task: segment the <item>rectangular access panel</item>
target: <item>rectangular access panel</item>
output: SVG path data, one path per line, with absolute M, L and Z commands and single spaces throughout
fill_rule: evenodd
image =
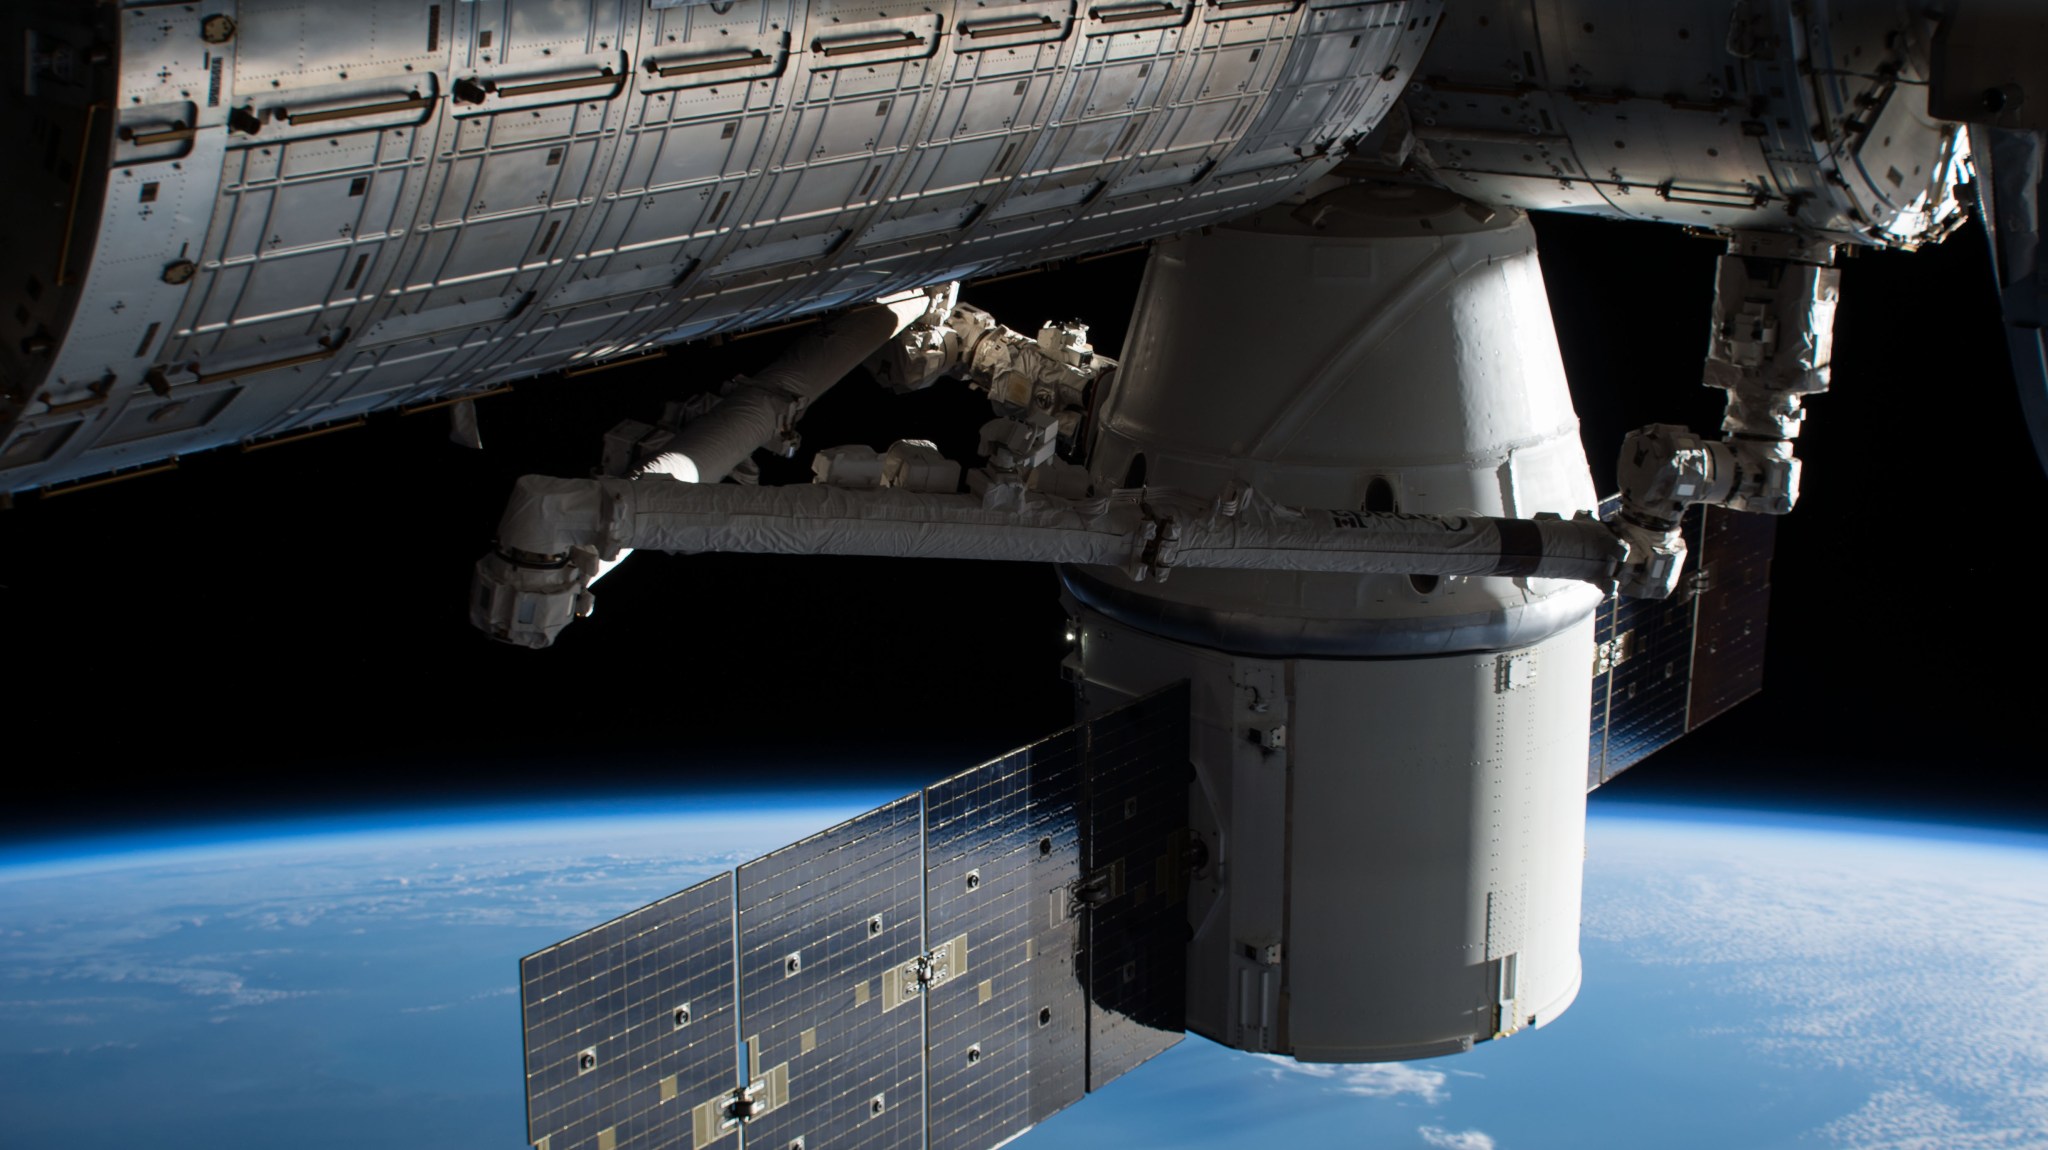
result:
M 731 1092 L 737 1080 L 733 950 L 733 881 L 723 874 L 524 958 L 520 970 L 524 1032 L 529 1141 L 542 1150 L 642 1150 L 691 1144 L 691 1107 L 700 1100 Z
M 956 940 L 966 962 L 927 991 L 928 1115 L 930 1150 L 987 1150 L 1084 1097 L 1086 1083 L 1087 997 L 1079 966 L 1081 932 L 1072 892 L 1081 875 L 1079 804 L 1082 791 L 1081 728 L 1066 731 L 933 785 L 926 792 L 926 922 L 932 946 Z
M 749 1082 L 763 1084 L 757 1110 L 744 1129 L 748 1144 L 784 1150 L 801 1142 L 804 1150 L 920 1150 L 923 1138 L 923 1010 L 921 996 L 902 987 L 902 972 L 923 954 L 921 795 L 913 794 L 737 868 L 740 1018 Z
M 1588 790 L 1599 786 L 1761 689 L 1769 595 L 1769 575 L 1776 525 L 1773 517 L 1695 504 L 1681 521 L 1690 567 L 1671 596 L 1664 600 L 1611 598 L 1602 604 L 1595 621 L 1596 643 L 1589 745 Z M 1619 511 L 1619 496 L 1602 501 L 1603 519 Z

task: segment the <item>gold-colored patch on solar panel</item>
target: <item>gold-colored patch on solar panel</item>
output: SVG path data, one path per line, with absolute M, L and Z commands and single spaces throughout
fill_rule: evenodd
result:
M 993 995 L 993 980 L 983 980 L 978 986 L 978 1003 L 984 1004 L 990 1001 Z
M 856 1006 L 864 1005 L 870 1000 L 871 994 L 869 981 L 864 979 L 857 983 L 854 989 L 854 1001 Z
M 661 1079 L 659 1083 L 659 1093 L 660 1101 L 665 1102 L 674 1100 L 678 1093 L 678 1081 L 677 1076 L 671 1075 Z
M 964 976 L 968 968 L 968 936 L 963 933 L 935 948 L 930 957 L 930 975 L 928 981 L 929 986 L 936 986 Z
M 737 1127 L 737 1123 L 726 1126 L 725 1108 L 730 1102 L 730 1093 L 725 1093 L 697 1105 L 692 1112 L 693 1150 L 701 1150 L 713 1144 Z
M 551 1135 L 543 1135 L 538 1141 L 534 1143 L 534 1150 L 550 1150 Z
M 1024 942 L 1024 959 L 1026 963 L 1034 961 L 1035 957 L 1035 938 L 1027 937 Z
M 598 1150 L 616 1150 L 616 1127 L 607 1127 L 598 1132 L 596 1144 Z
M 785 1062 L 772 1068 L 764 1075 L 752 1083 L 748 1089 L 755 1102 L 754 1116 L 757 1117 L 785 1105 L 789 1099 L 789 1064 Z
M 817 1033 L 815 1028 L 808 1028 L 801 1032 L 800 1039 L 800 1053 L 807 1054 L 813 1051 L 816 1047 Z

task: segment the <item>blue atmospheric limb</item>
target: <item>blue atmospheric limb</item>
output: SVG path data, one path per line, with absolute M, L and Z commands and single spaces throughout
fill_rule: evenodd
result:
M 1655 1142 L 1675 1147 L 1864 1146 L 1928 1139 L 1943 1144 L 2040 1145 L 2048 1102 L 2033 1086 L 2048 1076 L 2047 836 L 2034 832 L 1624 805 L 1596 798 L 1590 829 L 1584 929 L 1585 993 L 1556 1026 L 1444 1060 L 1362 1066 L 1305 1066 L 1190 1040 L 1022 1138 L 1018 1150 L 1274 1144 L 1500 1150 Z M 0 868 L 0 1145 L 95 1147 L 515 1147 L 522 1141 L 517 956 L 895 796 L 883 787 L 757 800 L 736 796 L 363 815 L 12 848 Z

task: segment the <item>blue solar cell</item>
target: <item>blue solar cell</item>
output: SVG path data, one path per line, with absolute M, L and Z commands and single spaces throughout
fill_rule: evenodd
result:
M 1602 784 L 1761 689 L 1775 523 L 1771 517 L 1695 505 L 1682 520 L 1689 565 L 1673 595 L 1665 600 L 1609 599 L 1595 618 L 1595 641 L 1607 657 L 1595 662 L 1589 742 L 1588 789 Z M 1618 496 L 1601 502 L 1603 518 L 1618 512 Z
M 918 1150 L 924 1138 L 922 998 L 892 1002 L 890 974 L 924 953 L 921 796 L 914 794 L 741 866 L 737 871 L 741 1032 L 748 1051 L 750 1078 L 764 1079 L 784 1067 L 789 1101 L 750 1120 L 744 1129 L 748 1144 L 782 1150 L 801 1139 L 806 1150 Z
M 732 1088 L 736 1080 L 732 876 L 721 875 L 524 958 L 520 963 L 530 1141 L 551 1150 L 627 1150 L 689 1144 L 692 1105 Z
M 967 974 L 933 987 L 927 995 L 929 1147 L 933 1150 L 981 1150 L 1007 1140 L 1085 1095 L 1086 995 L 1075 964 L 1080 947 L 1080 920 L 1073 912 L 1071 889 L 1081 876 L 1078 810 L 1082 781 L 1079 729 L 1072 729 L 935 784 L 926 791 L 926 921 L 930 939 L 967 938 Z
M 1776 519 L 1772 516 L 1709 508 L 1704 522 L 1700 569 L 1702 573 L 1687 728 L 1694 729 L 1762 689 Z
M 705 1150 L 739 1129 L 746 1144 L 782 1150 L 984 1150 L 1007 1140 L 1180 1040 L 1184 1024 L 1188 691 L 1185 683 L 941 782 L 526 958 L 521 975 L 528 1053 L 529 1136 L 544 1150 Z

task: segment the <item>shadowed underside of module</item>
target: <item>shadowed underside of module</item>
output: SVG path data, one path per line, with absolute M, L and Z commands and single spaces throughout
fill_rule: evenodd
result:
M 960 774 L 525 958 L 521 967 L 530 1141 L 543 1150 L 736 1147 L 982 1150 L 1006 1141 L 1179 1041 L 1183 1031 L 1189 700 L 1182 684 Z

